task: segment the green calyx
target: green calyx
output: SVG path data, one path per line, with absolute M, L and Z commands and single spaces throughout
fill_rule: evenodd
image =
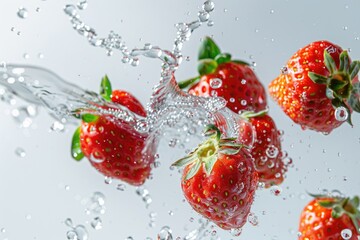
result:
M 198 57 L 199 62 L 198 67 L 199 76 L 183 81 L 179 82 L 178 84 L 181 89 L 184 89 L 188 87 L 193 85 L 199 81 L 201 76 L 213 73 L 215 72 L 219 64 L 229 62 L 233 62 L 239 64 L 246 65 L 250 65 L 244 61 L 238 60 L 232 60 L 230 54 L 226 53 L 222 53 L 220 49 L 216 43 L 209 37 L 205 37 L 200 47 Z
M 333 210 L 331 211 L 332 218 L 336 219 L 339 218 L 345 214 L 346 215 L 350 218 L 353 224 L 356 229 L 358 234 L 360 234 L 360 228 L 359 224 L 360 218 L 360 210 L 359 212 L 360 199 L 357 195 L 352 198 L 346 197 L 347 198 L 339 197 L 331 197 L 324 195 L 317 195 L 309 194 L 312 196 L 316 198 L 319 205 L 325 208 Z
M 347 51 L 343 51 L 340 55 L 340 63 L 338 69 L 334 60 L 326 49 L 324 52 L 324 63 L 330 74 L 327 76 L 320 75 L 313 72 L 308 73 L 309 78 L 314 82 L 318 84 L 326 84 L 327 88 L 327 94 L 328 98 L 332 99 L 332 103 L 335 108 L 343 107 L 347 110 L 348 114 L 348 121 L 352 126 L 351 119 L 351 114 L 350 108 L 353 110 L 359 112 L 360 112 L 360 100 L 359 96 L 360 92 L 360 88 L 358 82 L 356 86 L 352 84 L 352 80 L 356 77 L 360 69 L 360 61 L 353 61 L 350 65 L 350 60 Z M 346 101 L 350 106 L 350 107 L 346 104 Z
M 256 117 L 260 117 L 266 115 L 268 113 L 269 109 L 267 108 L 258 112 L 250 111 L 244 111 L 240 113 L 240 118 L 241 118 L 248 121 L 252 118 Z
M 84 153 L 82 152 L 80 138 L 80 127 L 78 127 L 75 131 L 72 138 L 71 151 L 71 155 L 76 161 L 80 161 L 84 157 Z
M 221 138 L 221 133 L 219 129 L 214 125 L 208 125 L 205 130 L 204 134 L 208 137 L 208 139 L 191 152 L 188 156 L 180 159 L 171 165 L 178 167 L 183 167 L 189 165 L 193 165 L 185 177 L 185 180 L 188 180 L 195 176 L 202 166 L 204 166 L 206 174 L 209 176 L 220 154 L 230 155 L 234 155 L 238 153 L 241 149 L 242 145 L 235 142 L 236 138 Z
M 100 94 L 103 98 L 104 99 L 109 102 L 111 101 L 112 89 L 111 83 L 107 75 L 106 75 L 102 78 L 100 86 Z

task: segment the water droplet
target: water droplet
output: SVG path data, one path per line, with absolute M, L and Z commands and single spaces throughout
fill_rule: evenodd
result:
M 65 13 L 70 16 L 73 17 L 74 17 L 78 14 L 77 13 L 75 5 L 69 4 L 70 5 L 66 5 L 64 9 Z
M 31 56 L 27 53 L 24 53 L 23 56 L 24 59 L 29 59 L 30 57 Z
M 41 10 L 40 6 L 39 8 L 38 6 L 36 9 L 36 12 L 40 12 Z
M 43 59 L 44 58 L 44 54 L 43 53 L 39 53 L 38 56 L 39 59 Z
M 231 98 L 228 100 L 232 103 L 234 103 L 235 102 L 235 98 Z
M 11 27 L 10 31 L 11 30 L 13 32 L 17 29 L 15 27 Z
M 215 26 L 214 25 L 214 21 L 213 20 L 209 20 L 207 24 L 209 27 Z
M 20 123 L 20 126 L 26 128 L 27 128 L 32 125 L 32 120 L 28 111 L 28 108 L 26 107 L 20 107 L 16 109 L 13 109 L 11 112 L 12 117 L 16 120 L 16 122 Z
M 230 232 L 232 236 L 236 237 L 240 236 L 242 232 L 242 228 L 239 228 L 235 229 L 231 229 Z
M 18 17 L 24 19 L 28 17 L 28 12 L 26 8 L 20 7 L 17 12 Z
M 244 100 L 240 100 L 242 101 L 240 102 L 242 106 L 246 106 L 247 105 L 247 101 L 243 99 Z
M 29 214 L 28 214 L 25 216 L 26 220 L 31 220 L 32 218 L 33 217 Z
M 168 144 L 170 148 L 171 147 L 174 148 L 177 144 L 178 140 L 179 139 L 174 138 L 170 140 Z
M 283 66 L 280 70 L 282 74 L 288 74 L 288 68 L 285 66 Z
M 17 34 L 19 36 L 22 34 L 21 31 L 18 31 Z
M 106 184 L 111 184 L 112 182 L 112 178 L 107 176 L 104 178 L 105 185 Z
M 65 185 L 65 190 L 68 191 L 70 190 L 70 186 L 69 185 Z
M 217 89 L 221 87 L 222 85 L 222 80 L 218 78 L 214 78 L 210 79 L 210 87 L 214 88 L 212 89 Z
M 50 130 L 55 132 L 60 133 L 65 131 L 65 125 L 58 121 L 54 121 L 50 128 Z
M 172 230 L 167 226 L 164 226 L 160 231 L 157 236 L 157 239 L 160 240 L 173 240 L 172 234 Z
M 17 156 L 22 157 L 20 158 L 24 158 L 26 155 L 26 153 L 24 149 L 20 147 L 19 147 L 17 148 L 16 148 L 15 152 Z
M 347 109 L 345 107 L 341 106 L 342 107 L 337 107 L 335 110 L 335 116 L 336 120 L 341 121 L 341 122 L 347 120 L 348 118 L 348 114 L 349 116 Z
M 274 14 L 275 11 L 272 9 L 270 10 L 270 14 Z
M 124 240 L 135 240 L 130 236 L 129 236 Z
M 168 210 L 168 214 L 171 216 L 175 215 L 174 214 L 174 212 L 170 210 L 169 212 Z
M 137 195 L 139 195 L 142 199 L 142 200 L 145 204 L 147 208 L 152 202 L 152 199 L 150 195 L 148 190 L 144 187 L 143 186 L 141 187 L 137 187 L 136 191 Z
M 347 26 L 343 26 L 343 30 L 345 31 L 349 29 L 348 28 Z
M 245 85 L 247 82 L 247 80 L 246 79 L 242 79 L 241 82 L 241 84 Z
M 207 12 L 205 11 L 201 11 L 198 13 L 198 17 L 201 22 L 205 22 L 208 21 L 208 20 L 210 16 L 211 15 Z
M 88 240 L 88 233 L 84 225 L 79 225 L 73 228 L 73 229 L 68 231 L 66 235 L 68 240 Z
M 83 10 L 85 10 L 87 8 L 88 4 L 87 0 L 81 0 L 77 5 L 78 9 Z
M 64 222 L 66 226 L 73 228 L 71 227 L 73 227 L 73 223 L 71 218 L 67 218 Z
M 258 218 L 255 214 L 250 212 L 248 215 L 247 219 L 249 223 L 253 225 L 253 226 L 257 226 L 258 224 Z
M 118 184 L 117 186 L 117 190 L 124 191 L 126 188 L 127 187 L 123 184 Z
M 345 240 L 351 239 L 352 235 L 352 231 L 349 229 L 343 229 L 341 232 L 341 237 Z
M 1 228 L 0 231 L 1 233 L 5 233 L 6 231 L 6 229 L 5 228 Z
M 95 230 L 99 230 L 102 229 L 103 226 L 102 221 L 100 217 L 96 217 L 91 221 L 91 225 Z
M 278 156 L 279 152 L 278 148 L 276 146 L 272 145 L 268 146 L 268 147 L 265 152 L 266 152 L 266 155 L 270 158 L 276 158 Z
M 138 66 L 140 61 L 138 60 L 140 59 L 134 58 L 130 60 L 132 66 L 136 67 L 137 66 Z
M 207 11 L 205 12 L 210 12 L 214 10 L 215 5 L 211 0 L 207 0 L 203 5 L 203 10 Z
M 282 191 L 281 187 L 277 186 L 272 186 L 270 189 L 270 193 L 275 196 L 277 196 L 281 195 Z

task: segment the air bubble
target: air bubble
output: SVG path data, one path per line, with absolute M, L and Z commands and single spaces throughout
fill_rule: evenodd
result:
M 230 230 L 230 234 L 235 237 L 236 237 L 240 236 L 242 232 L 242 228 L 238 228 L 236 229 L 232 229 Z
M 24 19 L 28 17 L 28 12 L 26 8 L 21 7 L 21 8 L 18 9 L 17 13 L 18 17 Z
M 241 100 L 241 102 L 240 102 L 242 106 L 246 106 L 247 105 L 247 101 L 245 100 Z
M 270 145 L 266 150 L 266 152 L 265 150 L 267 156 L 270 158 L 276 158 L 278 156 L 279 152 L 278 148 L 273 145 Z
M 212 89 L 217 89 L 221 87 L 222 85 L 222 80 L 218 78 L 214 78 L 210 79 L 210 87 L 214 88 Z
M 124 191 L 126 188 L 127 187 L 123 184 L 118 184 L 117 186 L 117 190 L 122 191 Z
M 207 11 L 205 12 L 210 12 L 214 10 L 215 5 L 211 0 L 207 0 L 203 5 L 203 10 Z
M 283 66 L 280 70 L 282 74 L 288 74 L 288 68 L 285 66 Z
M 198 14 L 199 19 L 201 22 L 205 22 L 209 20 L 210 14 L 208 12 L 204 11 L 200 11 Z
M 232 103 L 234 103 L 235 102 L 235 98 L 231 98 L 228 100 Z
M 341 232 L 341 237 L 345 240 L 351 239 L 352 235 L 352 231 L 349 229 L 343 229 Z
M 257 226 L 259 222 L 258 223 L 258 218 L 255 214 L 250 212 L 248 215 L 247 219 L 249 223 L 253 225 L 253 226 Z
M 207 24 L 209 27 L 215 26 L 214 25 L 214 21 L 213 20 L 209 20 Z
M 334 112 L 336 120 L 342 122 L 348 119 L 348 114 L 349 116 L 347 109 L 345 107 L 341 106 L 342 107 L 339 107 L 335 109 L 335 114 Z
M 105 185 L 106 184 L 111 184 L 112 182 L 112 178 L 107 176 L 104 178 Z

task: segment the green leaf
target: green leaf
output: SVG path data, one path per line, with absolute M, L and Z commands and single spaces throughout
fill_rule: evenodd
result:
M 240 117 L 244 119 L 248 120 L 255 117 L 265 116 L 268 113 L 269 109 L 267 108 L 258 112 L 250 111 L 245 111 L 241 113 Z
M 209 176 L 210 175 L 215 164 L 217 160 L 217 156 L 216 155 L 212 157 L 205 162 L 205 168 L 206 174 Z
M 329 88 L 335 92 L 338 92 L 338 90 L 343 89 L 348 83 L 348 82 L 340 80 L 333 78 L 329 80 L 328 84 L 328 88 Z
M 200 80 L 200 76 L 199 76 L 189 79 L 179 82 L 178 81 L 178 85 L 180 89 L 184 89 L 195 84 Z
M 318 201 L 318 204 L 323 207 L 326 208 L 331 208 L 338 203 L 331 201 Z
M 227 53 L 221 53 L 223 54 L 219 54 L 215 57 L 215 61 L 219 64 L 226 63 L 226 62 L 230 62 L 231 58 L 231 55 Z
M 84 156 L 84 155 L 81 149 L 80 134 L 80 127 L 78 127 L 75 131 L 73 137 L 72 136 L 71 153 L 72 156 L 75 160 L 80 161 Z
M 195 149 L 194 151 L 189 154 L 189 155 L 178 160 L 172 164 L 172 166 L 181 167 L 188 165 L 193 162 L 197 159 L 197 155 L 193 153 L 198 149 Z
M 204 135 L 207 137 L 211 137 L 210 136 L 216 135 L 216 138 L 219 142 L 221 138 L 221 133 L 219 129 L 214 125 L 213 124 L 209 124 L 205 127 L 204 131 Z
M 100 95 L 107 101 L 111 101 L 112 89 L 110 81 L 107 75 L 106 75 L 102 78 L 100 88 Z
M 232 60 L 232 62 L 242 65 L 250 66 L 251 65 L 247 62 L 240 60 Z
M 358 208 L 360 204 L 360 200 L 358 196 L 354 196 L 350 201 L 354 208 Z
M 195 175 L 200 169 L 202 163 L 200 161 L 196 161 L 191 167 L 189 171 L 185 177 L 185 180 L 188 180 L 195 176 Z
M 355 78 L 358 73 L 360 69 L 360 61 L 353 61 L 350 66 L 350 71 L 349 69 L 350 74 L 350 78 L 351 80 Z
M 211 59 L 201 59 L 198 65 L 198 71 L 200 75 L 200 76 L 208 74 L 215 72 L 216 69 L 218 65 L 216 61 Z
M 327 69 L 329 70 L 330 74 L 333 74 L 336 70 L 337 69 L 336 66 L 335 62 L 331 55 L 326 51 L 328 50 L 324 50 L 324 63 Z
M 315 83 L 320 84 L 326 84 L 327 82 L 327 77 L 317 74 L 313 72 L 309 72 L 308 75 L 311 80 Z
M 360 113 L 360 95 L 355 94 L 351 94 L 347 101 L 352 109 L 353 110 L 356 112 Z
M 207 59 L 212 59 L 214 60 L 217 55 L 221 53 L 221 51 L 220 49 L 213 40 L 209 37 L 205 37 L 205 38 L 202 43 L 199 51 L 198 60 Z
M 334 207 L 333 208 L 332 213 L 332 217 L 335 219 L 341 217 L 343 215 L 344 211 L 342 207 L 338 205 Z
M 218 151 L 221 153 L 227 155 L 234 155 L 238 153 L 239 153 L 240 149 L 240 148 L 222 148 Z
M 81 117 L 83 121 L 88 123 L 95 122 L 99 117 L 99 116 L 91 114 L 83 114 Z
M 339 71 L 347 71 L 349 66 L 349 59 L 348 52 L 346 51 L 342 51 L 340 55 L 340 62 Z

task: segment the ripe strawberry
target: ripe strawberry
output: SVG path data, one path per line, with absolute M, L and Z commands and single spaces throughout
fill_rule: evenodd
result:
M 179 83 L 180 88 L 184 89 L 190 85 L 192 85 L 188 91 L 191 94 L 206 97 L 214 96 L 223 97 L 227 102 L 227 107 L 236 113 L 242 110 L 247 110 L 256 112 L 265 109 L 267 105 L 265 89 L 258 79 L 253 71 L 248 65 L 248 64 L 242 61 L 231 60 L 231 55 L 222 53 L 218 47 L 211 38 L 207 37 L 204 40 L 200 49 L 199 58 L 200 62 L 198 68 L 200 76 L 189 80 L 184 81 Z
M 256 113 L 250 112 L 244 112 L 241 114 L 241 118 L 247 121 L 240 123 L 240 134 L 239 141 L 246 144 L 249 138 L 254 140 L 253 144 L 249 150 L 255 164 L 255 168 L 259 175 L 259 182 L 264 183 L 266 188 L 267 188 L 273 185 L 278 185 L 282 183 L 284 179 L 284 175 L 287 170 L 283 160 L 283 155 L 281 147 L 281 136 L 272 118 L 267 114 L 267 110 Z M 252 129 L 249 129 L 247 122 L 250 122 Z
M 331 240 L 344 239 L 357 240 L 360 233 L 359 225 L 360 223 L 359 201 L 359 197 L 355 196 L 353 199 L 346 198 L 323 196 L 317 196 L 315 195 L 313 200 L 307 204 L 301 214 L 299 228 L 299 233 L 302 233 L 298 240 L 313 240 L 311 239 Z M 351 230 L 351 234 L 347 233 L 347 230 Z M 347 234 L 347 236 L 343 235 Z
M 154 160 L 151 146 L 148 152 L 144 152 L 145 143 L 148 135 L 137 132 L 125 122 L 117 122 L 111 121 L 105 116 L 96 116 L 89 114 L 84 114 L 82 117 L 83 120 L 80 127 L 76 131 L 73 138 L 72 153 L 73 157 L 77 160 L 81 160 L 85 156 L 89 159 L 91 164 L 100 172 L 108 177 L 119 179 L 133 185 L 141 185 L 149 177 L 151 169 L 150 165 Z M 127 92 L 119 90 L 111 91 L 111 86 L 106 76 L 102 82 L 102 95 L 104 99 L 109 100 L 111 99 L 114 103 L 123 105 L 133 112 L 145 118 L 146 112 L 138 100 L 134 96 Z
M 283 110 L 294 122 L 299 124 L 304 128 L 308 128 L 320 132 L 329 133 L 334 129 L 341 125 L 346 118 L 351 125 L 351 120 L 350 116 L 352 110 L 360 112 L 360 97 L 359 99 L 360 87 L 357 76 L 360 66 L 360 61 L 355 61 L 351 62 L 346 51 L 342 51 L 340 47 L 327 41 L 318 41 L 312 43 L 297 51 L 289 60 L 280 75 L 270 83 L 269 90 L 271 97 L 276 100 Z
M 209 125 L 207 129 L 206 134 L 211 137 L 200 145 L 188 156 L 179 160 L 172 165 L 177 166 L 186 166 L 183 172 L 181 184 L 184 195 L 187 200 L 194 210 L 212 221 L 220 227 L 227 230 L 240 228 L 246 223 L 248 214 L 253 200 L 258 181 L 258 175 L 254 168 L 254 164 L 252 159 L 247 152 L 240 148 L 241 146 L 235 143 L 233 139 L 220 139 L 221 133 L 214 125 Z

